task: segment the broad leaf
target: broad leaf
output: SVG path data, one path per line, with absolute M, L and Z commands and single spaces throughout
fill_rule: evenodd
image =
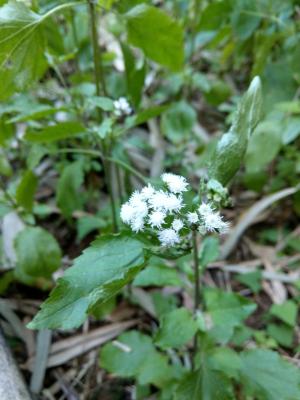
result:
M 161 326 L 159 330 L 156 335 L 155 341 L 158 346 L 164 349 L 169 348 L 176 348 L 180 347 L 184 345 L 192 339 L 197 330 L 197 324 L 188 310 L 184 308 L 180 308 L 173 311 L 163 316 L 161 322 Z
M 60 209 L 65 217 L 70 217 L 74 211 L 78 210 L 82 208 L 83 201 L 82 196 L 79 195 L 79 190 L 84 180 L 83 165 L 81 161 L 76 161 L 66 166 L 63 171 L 58 181 L 56 194 L 56 198 L 57 204 Z
M 297 320 L 298 308 L 295 302 L 291 300 L 289 300 L 281 304 L 273 304 L 271 308 L 270 313 L 271 315 L 275 316 L 287 324 L 293 327 L 295 326 Z
M 0 8 L 0 100 L 7 98 L 16 91 L 24 90 L 27 87 L 34 81 L 40 78 L 45 70 L 45 60 L 43 55 L 45 46 L 43 30 L 40 24 L 40 16 L 28 9 L 23 2 L 18 2 L 12 0 Z
M 162 386 L 172 378 L 172 370 L 168 363 L 167 358 L 158 352 L 153 344 L 151 337 L 135 331 L 131 331 L 121 335 L 118 339 L 116 344 L 111 343 L 107 344 L 101 349 L 100 356 L 100 365 L 110 372 L 122 377 L 135 377 L 140 384 L 153 384 L 159 387 Z
M 203 239 L 201 245 L 199 257 L 200 259 L 200 265 L 205 268 L 208 264 L 213 262 L 217 260 L 219 256 L 219 242 L 218 238 L 212 236 L 208 236 Z
M 36 176 L 32 171 L 28 170 L 24 174 L 17 188 L 16 195 L 16 200 L 19 205 L 23 207 L 28 211 L 31 211 L 33 206 L 35 192 L 36 190 L 38 181 Z
M 300 376 L 299 371 L 296 367 L 284 360 L 276 353 L 270 350 L 256 349 L 245 351 L 241 354 L 242 365 L 241 374 L 246 388 L 246 392 L 260 399 L 271 400 L 296 400 L 300 398 Z
M 30 131 L 26 132 L 24 138 L 30 142 L 41 143 L 45 143 L 52 142 L 69 138 L 75 136 L 79 134 L 84 133 L 85 129 L 81 123 L 77 122 L 64 122 L 57 124 L 48 126 L 43 129 L 39 131 Z
M 221 137 L 211 158 L 209 169 L 209 177 L 218 181 L 224 186 L 231 180 L 238 170 L 245 155 L 247 149 L 248 141 L 261 116 L 262 100 L 261 85 L 259 77 L 255 77 L 251 83 L 249 89 L 243 97 L 240 103 L 233 123 L 228 133 L 226 133 Z
M 57 285 L 51 293 L 49 298 L 42 304 L 40 312 L 36 315 L 33 321 L 29 324 L 29 328 L 38 329 L 48 328 L 53 329 L 57 328 L 66 329 L 77 327 L 83 323 L 90 309 L 96 304 L 106 301 L 113 296 L 125 285 L 132 280 L 139 271 L 145 262 L 142 242 L 123 235 L 116 236 L 112 235 L 100 237 L 92 243 L 90 247 L 85 250 L 82 255 L 75 259 L 74 265 L 66 271 L 64 277 L 58 280 Z
M 125 15 L 127 22 L 128 41 L 133 45 L 142 49 L 146 56 L 160 64 L 165 66 L 174 71 L 182 70 L 184 57 L 183 46 L 183 30 L 179 24 L 160 9 L 145 4 L 141 4 L 133 8 Z
M 15 246 L 17 257 L 17 261 L 16 276 L 22 280 L 31 277 L 51 277 L 52 273 L 61 266 L 61 250 L 55 238 L 47 231 L 39 227 L 27 227 L 18 234 L 15 240 Z
M 216 289 L 205 290 L 205 299 L 208 311 L 212 319 L 213 326 L 209 331 L 209 335 L 214 338 L 217 342 L 224 343 L 229 341 L 236 327 L 240 326 L 243 320 L 244 320 L 256 309 L 256 305 L 245 298 L 237 294 L 223 291 Z

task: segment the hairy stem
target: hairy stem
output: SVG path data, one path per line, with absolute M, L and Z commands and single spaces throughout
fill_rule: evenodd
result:
M 197 233 L 196 229 L 193 229 L 192 233 L 193 249 L 193 255 L 194 277 L 194 281 L 195 279 L 194 288 L 194 314 L 196 315 L 198 309 L 200 304 L 200 278 L 199 269 L 198 250 L 197 237 Z M 193 351 L 193 361 L 192 365 L 194 370 L 195 364 L 195 359 L 198 348 L 198 342 L 197 331 L 194 338 Z

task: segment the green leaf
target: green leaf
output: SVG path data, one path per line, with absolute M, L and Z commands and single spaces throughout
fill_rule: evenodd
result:
M 114 104 L 113 100 L 107 97 L 96 96 L 92 96 L 87 99 L 87 104 L 88 106 L 97 107 L 105 111 L 113 111 L 114 109 Z
M 107 235 L 97 239 L 84 251 L 82 255 L 75 259 L 73 266 L 67 270 L 63 278 L 58 280 L 57 285 L 51 293 L 49 298 L 42 305 L 40 310 L 28 327 L 34 329 L 56 328 L 69 329 L 77 327 L 83 323 L 89 311 L 95 303 L 105 302 L 119 291 L 124 286 L 131 281 L 140 270 L 145 262 L 143 250 L 143 244 L 139 241 L 123 235 L 116 236 L 112 235 Z
M 294 327 L 296 324 L 298 309 L 298 308 L 295 302 L 291 300 L 289 300 L 281 304 L 273 304 L 270 310 L 270 314 L 278 318 L 282 321 L 284 322 L 292 327 Z
M 46 65 L 43 54 L 45 49 L 45 44 L 43 30 L 40 24 L 41 17 L 27 8 L 23 2 L 18 2 L 12 0 L 0 8 L 0 100 L 3 100 L 11 95 L 16 91 L 21 91 L 28 87 L 32 82 L 37 80 L 43 75 Z
M 200 253 L 199 255 L 200 259 L 200 265 L 205 268 L 208 264 L 217 260 L 219 256 L 219 240 L 217 237 L 209 236 L 204 238 L 201 244 Z
M 257 349 L 241 352 L 242 367 L 241 372 L 242 378 L 246 387 L 246 393 L 268 400 L 295 400 L 300 398 L 300 377 L 298 369 L 294 366 L 281 358 L 277 353 L 269 350 Z
M 283 129 L 282 137 L 282 141 L 285 145 L 290 143 L 294 141 L 300 134 L 300 117 L 292 117 L 290 118 L 289 118 L 285 125 Z
M 175 400 L 231 400 L 234 398 L 233 395 L 232 385 L 229 379 L 219 372 L 213 370 L 209 368 L 202 368 L 194 372 L 189 373 L 180 381 L 175 394 Z
M 232 20 L 232 24 L 233 30 L 236 36 L 241 40 L 245 40 L 249 38 L 254 32 L 259 25 L 261 20 L 257 7 L 256 3 L 251 0 L 239 0 L 233 9 Z
M 169 108 L 169 105 L 163 105 L 159 106 L 154 106 L 142 111 L 141 111 L 137 114 L 133 116 L 128 117 L 125 122 L 125 131 L 135 126 L 140 125 L 144 123 L 153 118 L 157 117 Z
M 43 129 L 39 131 L 27 131 L 24 137 L 28 141 L 36 143 L 45 143 L 52 142 L 69 138 L 76 136 L 82 133 L 84 133 L 85 129 L 81 123 L 77 122 L 63 122 L 58 124 L 48 126 Z
M 133 45 L 142 49 L 147 57 L 160 64 L 167 67 L 173 71 L 182 70 L 184 57 L 183 44 L 183 30 L 179 24 L 158 8 L 150 6 L 145 4 L 141 4 L 133 8 L 125 15 L 127 22 L 128 41 Z
M 179 278 L 177 271 L 173 268 L 171 268 L 161 264 L 152 264 L 148 266 L 137 275 L 133 283 L 134 286 L 139 286 L 143 287 L 150 286 L 181 286 L 181 281 Z
M 180 101 L 180 102 L 173 104 L 167 112 L 162 116 L 161 123 L 161 128 L 164 135 L 174 143 L 178 143 L 188 139 L 191 135 L 192 130 L 195 123 L 196 123 L 197 117 L 195 110 L 185 101 Z
M 269 336 L 270 336 L 280 345 L 289 348 L 291 348 L 293 343 L 293 339 L 294 333 L 293 328 L 284 324 L 268 324 L 267 328 L 267 332 Z
M 187 309 L 183 308 L 179 308 L 163 316 L 161 320 L 161 325 L 159 330 L 156 335 L 155 339 L 155 343 L 160 347 L 164 349 L 171 348 L 178 348 L 184 345 L 192 339 L 197 330 L 197 324 L 192 315 Z
M 27 227 L 18 234 L 15 240 L 15 246 L 17 257 L 17 261 L 16 276 L 22 280 L 23 276 L 38 277 L 43 277 L 47 278 L 51 277 L 52 273 L 58 269 L 61 265 L 61 250 L 55 238 L 47 231 L 39 227 Z
M 29 170 L 24 173 L 24 174 L 17 188 L 16 193 L 16 199 L 17 203 L 25 209 L 30 212 L 32 209 L 34 201 L 34 197 L 38 182 L 36 175 L 31 171 Z
M 134 56 L 129 46 L 122 42 L 121 46 L 123 54 L 125 66 L 125 73 L 127 89 L 127 92 L 133 105 L 137 108 L 140 104 L 144 82 L 146 74 L 146 65 L 144 61 L 139 68 L 137 68 Z
M 260 291 L 261 287 L 262 275 L 261 271 L 257 270 L 257 271 L 252 272 L 238 275 L 236 278 L 237 280 L 250 288 L 254 293 L 258 293 Z
M 172 376 L 172 372 L 171 368 L 168 364 L 167 358 L 158 352 L 152 342 L 152 338 L 137 331 L 131 331 L 123 334 L 118 338 L 116 344 L 110 343 L 105 345 L 100 352 L 100 365 L 111 373 L 113 373 L 121 377 L 134 377 L 138 380 L 139 384 L 153 384 L 160 387 L 170 380 Z
M 230 181 L 239 169 L 247 148 L 248 141 L 261 116 L 262 101 L 261 84 L 259 77 L 255 77 L 252 81 L 248 90 L 242 99 L 240 103 L 232 125 L 228 133 L 224 134 L 219 141 L 212 155 L 208 171 L 209 177 L 218 181 L 224 186 Z
M 56 199 L 58 207 L 60 208 L 63 214 L 67 218 L 71 216 L 73 212 L 82 208 L 83 201 L 82 196 L 79 195 L 79 190 L 84 180 L 83 165 L 82 161 L 76 161 L 66 166 L 63 171 L 58 181 L 56 195 Z
M 237 294 L 229 292 L 224 292 L 218 289 L 210 289 L 205 291 L 204 295 L 208 311 L 211 317 L 213 325 L 208 334 L 218 342 L 223 344 L 229 341 L 234 332 L 235 328 L 241 325 L 243 320 L 244 320 L 256 309 L 256 305 L 247 299 Z

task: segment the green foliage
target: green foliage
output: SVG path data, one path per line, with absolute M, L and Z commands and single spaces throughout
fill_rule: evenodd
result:
M 32 171 L 29 170 L 24 173 L 20 182 L 17 188 L 16 195 L 16 200 L 18 204 L 18 205 L 22 206 L 25 210 L 30 211 L 32 210 L 36 188 L 37 188 L 38 180 L 36 176 Z
M 291 300 L 289 300 L 281 304 L 273 304 L 270 310 L 270 314 L 276 317 L 287 324 L 288 325 L 294 327 L 296 323 L 298 308 L 295 302 Z
M 187 310 L 183 308 L 179 308 L 167 314 L 162 317 L 161 324 L 160 328 L 155 337 L 155 343 L 163 349 L 172 348 L 176 348 L 180 347 L 184 345 L 192 339 L 197 330 L 197 323 L 193 319 L 191 313 Z
M 40 24 L 41 19 L 37 14 L 29 10 L 23 3 L 12 0 L 0 8 L 0 99 L 2 100 L 7 98 L 16 91 L 24 90 L 34 81 L 41 77 L 45 70 L 45 61 L 44 57 L 45 43 L 43 30 Z
M 56 198 L 57 204 L 65 217 L 70 217 L 74 211 L 79 210 L 82 204 L 82 196 L 80 196 L 79 190 L 84 180 L 83 165 L 82 161 L 77 161 L 73 163 L 66 166 L 63 171 L 58 181 L 57 187 Z
M 147 267 L 138 274 L 134 280 L 133 285 L 142 287 L 153 286 L 180 286 L 181 281 L 176 270 L 173 268 L 168 267 L 160 263 L 158 264 L 154 263 L 150 263 Z
M 204 238 L 201 244 L 199 259 L 201 267 L 206 267 L 208 264 L 217 260 L 219 255 L 219 242 L 218 238 L 209 236 Z
M 252 81 L 248 90 L 242 99 L 240 103 L 232 125 L 228 133 L 226 133 L 221 137 L 211 158 L 209 169 L 209 176 L 226 186 L 239 169 L 247 148 L 248 141 L 261 116 L 262 101 L 261 84 L 260 79 L 257 77 Z
M 50 296 L 42 306 L 40 310 L 28 327 L 35 329 L 54 328 L 68 329 L 77 327 L 83 323 L 90 308 L 99 303 L 106 301 L 117 293 L 124 286 L 133 279 L 135 275 L 139 272 L 145 261 L 142 243 L 125 235 L 114 236 L 109 234 L 108 236 L 103 236 L 93 242 L 90 247 L 85 250 L 82 255 L 75 260 L 73 266 L 67 270 L 63 278 L 59 279 L 57 285 L 51 293 Z
M 50 233 L 43 229 L 38 227 L 27 227 L 18 234 L 15 240 L 15 246 L 17 257 L 17 262 L 16 275 L 20 280 L 29 281 L 35 278 L 40 277 L 50 278 L 53 272 L 57 270 L 61 265 L 61 250 L 55 238 Z
M 183 31 L 179 24 L 158 8 L 146 5 L 147 4 L 142 4 L 133 8 L 125 15 L 127 23 L 128 41 L 135 46 L 141 48 L 147 57 L 169 68 L 173 71 L 177 71 L 183 68 Z M 152 44 L 155 37 L 155 45 Z
M 236 327 L 240 326 L 245 319 L 256 309 L 256 305 L 247 299 L 235 293 L 224 292 L 216 289 L 210 289 L 205 291 L 205 300 L 209 314 L 212 320 L 212 328 L 208 331 L 211 337 L 218 342 L 223 344 L 228 342 L 232 336 Z
M 38 143 L 48 143 L 69 138 L 76 136 L 84 132 L 84 128 L 81 123 L 75 122 L 63 122 L 58 124 L 45 127 L 44 129 L 37 131 L 36 130 L 32 131 L 27 131 L 25 135 L 25 139 L 31 142 Z
M 115 344 L 111 343 L 107 344 L 101 349 L 100 356 L 100 365 L 110 372 L 122 377 L 135 377 L 140 384 L 153 384 L 159 387 L 162 386 L 171 380 L 173 373 L 172 369 L 168 364 L 167 358 L 156 350 L 150 337 L 136 331 L 131 331 L 121 335 Z
M 278 400 L 279 398 L 283 400 L 296 400 L 300 394 L 300 377 L 298 369 L 284 360 L 276 353 L 272 351 L 260 349 L 247 350 L 241 354 L 242 365 L 241 376 L 246 385 L 246 393 L 261 398 L 268 400 Z
M 163 114 L 161 124 L 161 128 L 165 136 L 174 143 L 178 143 L 189 138 L 193 127 L 196 121 L 196 112 L 188 103 L 184 101 L 180 101 L 180 102 L 173 104 L 167 112 Z

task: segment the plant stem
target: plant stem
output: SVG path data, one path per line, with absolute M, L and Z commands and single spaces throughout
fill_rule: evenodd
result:
M 89 11 L 91 24 L 91 35 L 93 51 L 94 71 L 95 82 L 96 88 L 96 95 L 100 96 L 102 92 L 106 96 L 106 89 L 103 71 L 102 60 L 102 56 L 100 48 L 98 44 L 98 34 L 96 20 L 96 13 L 95 4 L 93 0 L 87 0 L 88 4 Z M 108 144 L 106 140 L 101 140 L 101 150 L 103 154 L 102 160 L 103 164 L 105 180 L 110 199 L 111 211 L 112 213 L 113 231 L 116 232 L 118 231 L 115 200 L 111 182 L 111 164 L 108 156 L 110 153 Z M 101 121 L 103 115 L 99 109 L 99 117 Z
M 91 33 L 93 50 L 94 66 L 94 70 L 96 89 L 96 93 L 99 97 L 101 93 L 101 88 L 103 94 L 106 95 L 106 88 L 103 71 L 102 56 L 100 48 L 98 44 L 98 36 L 96 20 L 96 14 L 95 5 L 93 0 L 87 0 L 88 2 L 89 11 L 91 23 Z
M 196 229 L 192 230 L 193 251 L 193 255 L 194 277 L 194 281 L 195 279 L 194 288 L 194 314 L 196 315 L 200 302 L 200 280 L 199 269 L 198 250 L 197 237 L 197 233 Z M 193 352 L 193 360 L 192 364 L 194 370 L 195 364 L 195 359 L 198 348 L 198 342 L 197 331 L 194 337 Z

